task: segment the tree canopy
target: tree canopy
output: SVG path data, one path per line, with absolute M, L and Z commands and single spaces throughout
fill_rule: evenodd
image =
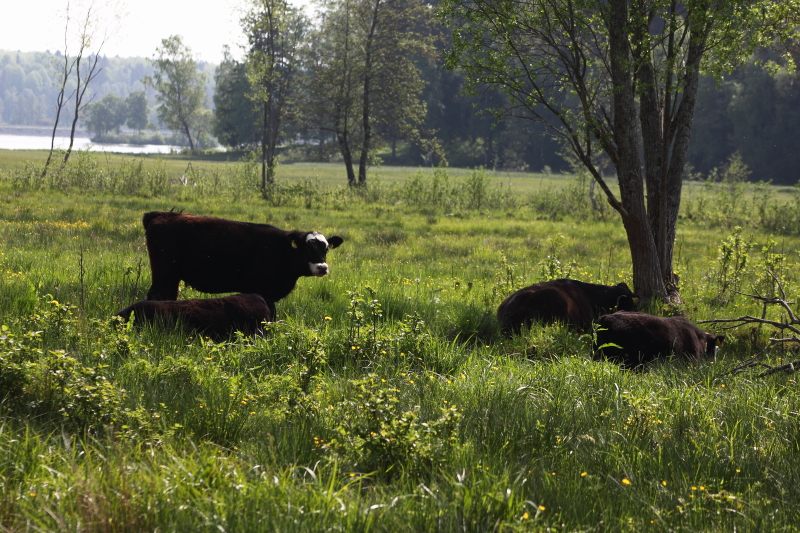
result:
M 148 104 L 146 94 L 144 90 L 131 92 L 125 100 L 127 112 L 126 119 L 127 126 L 139 132 L 150 126 L 149 120 L 150 108 Z
M 318 30 L 314 33 L 309 91 L 311 113 L 319 128 L 335 134 L 345 164 L 350 185 L 366 185 L 368 163 L 377 146 L 387 138 L 395 137 L 419 144 L 433 144 L 423 131 L 427 107 L 421 97 L 425 83 L 417 63 L 433 60 L 433 33 L 427 28 L 432 22 L 432 14 L 429 7 L 414 0 L 337 0 L 326 4 Z M 358 162 L 358 179 L 354 170 L 354 162 Z
M 274 181 L 277 143 L 282 132 L 282 123 L 292 111 L 292 103 L 295 90 L 295 80 L 309 23 L 302 10 L 291 5 L 285 0 L 253 0 L 250 9 L 241 22 L 249 43 L 247 58 L 247 77 L 250 83 L 249 98 L 258 103 L 261 108 L 262 190 L 266 194 L 267 184 Z
M 251 90 L 247 74 L 247 65 L 234 59 L 230 54 L 230 50 L 226 48 L 223 60 L 218 67 L 215 73 L 216 86 L 213 99 L 214 105 L 214 119 L 212 131 L 222 145 L 237 149 L 256 144 L 259 138 L 259 114 L 257 108 L 257 104 L 247 97 Z
M 101 137 L 110 132 L 119 130 L 126 121 L 128 117 L 128 110 L 125 99 L 112 94 L 108 94 L 98 102 L 93 103 L 88 106 L 88 115 L 85 120 L 87 128 Z
M 159 119 L 167 128 L 185 133 L 191 149 L 194 152 L 197 134 L 203 134 L 210 125 L 211 113 L 205 106 L 206 100 L 205 88 L 207 83 L 207 75 L 199 70 L 189 48 L 183 42 L 181 36 L 174 35 L 162 40 L 152 61 L 154 68 L 153 76 L 147 81 L 156 89 L 158 105 L 157 110 Z

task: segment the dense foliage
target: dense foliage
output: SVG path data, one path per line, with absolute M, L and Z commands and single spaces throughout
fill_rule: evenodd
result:
M 256 162 L 196 167 L 183 186 L 168 162 L 136 159 L 110 164 L 81 153 L 62 172 L 55 169 L 42 181 L 35 165 L 1 171 L 0 182 L 0 525 L 11 530 L 324 530 L 397 531 L 398 525 L 413 530 L 757 530 L 792 529 L 800 518 L 797 458 L 800 426 L 796 375 L 724 376 L 721 372 L 764 347 L 770 328 L 733 330 L 716 363 L 662 362 L 644 372 L 630 372 L 590 357 L 589 335 L 556 326 L 537 326 L 512 340 L 499 334 L 493 310 L 512 289 L 559 275 L 606 284 L 631 278 L 624 236 L 606 208 L 593 208 L 585 177 L 527 175 L 510 178 L 483 171 L 411 171 L 399 177 L 388 169 L 367 189 L 349 189 L 332 173 L 337 167 L 288 165 L 269 202 L 259 199 Z M 144 294 L 150 283 L 140 218 L 143 211 L 175 206 L 190 212 L 342 234 L 346 242 L 330 254 L 331 276 L 302 279 L 293 293 L 278 304 L 279 319 L 263 338 L 234 337 L 224 344 L 155 328 L 135 330 L 109 317 Z M 688 183 L 676 264 L 686 305 L 652 311 L 666 314 L 684 311 L 694 320 L 762 313 L 759 305 L 733 291 L 765 290 L 775 277 L 795 296 L 800 288 L 797 253 L 800 239 L 796 191 L 735 181 Z M 796 360 L 795 347 L 766 353 L 765 361 Z M 203 296 L 185 287 L 181 298 Z
M 715 170 L 722 171 L 726 167 L 731 156 L 737 153 L 751 170 L 753 179 L 785 184 L 793 184 L 797 182 L 796 170 L 800 164 L 800 152 L 794 144 L 796 137 L 793 132 L 800 117 L 798 113 L 800 98 L 797 75 L 784 72 L 772 77 L 765 69 L 751 64 L 740 69 L 719 84 L 709 77 L 701 79 L 700 91 L 694 129 L 687 159 L 692 168 L 689 172 L 699 172 L 706 176 L 712 175 Z

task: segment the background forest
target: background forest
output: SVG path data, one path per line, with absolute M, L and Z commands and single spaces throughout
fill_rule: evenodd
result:
M 737 153 L 750 171 L 749 180 L 786 184 L 796 183 L 800 154 L 800 138 L 792 132 L 800 117 L 800 92 L 797 87 L 798 75 L 784 72 L 774 76 L 753 61 L 718 83 L 710 76 L 702 76 L 688 157 L 687 174 L 695 178 L 722 177 Z M 447 162 L 453 166 L 485 166 L 492 169 L 555 172 L 570 169 L 560 144 L 544 134 L 541 125 L 529 121 L 505 120 L 498 123 L 493 115 L 481 112 L 503 98 L 496 90 L 473 96 L 462 94 L 464 74 L 443 69 L 439 54 L 415 62 L 422 80 L 420 99 L 425 103 L 423 129 L 435 137 Z M 54 68 L 62 54 L 0 51 L 0 125 L 53 127 L 57 89 Z M 248 97 L 252 82 L 247 78 L 246 58 L 240 61 L 228 53 L 220 66 L 198 60 L 197 71 L 206 74 L 206 104 L 215 114 L 209 132 L 228 148 L 251 149 L 258 147 L 260 114 L 255 101 Z M 154 71 L 152 61 L 141 57 L 123 58 L 101 56 L 99 63 L 101 71 L 90 87 L 95 106 L 110 94 L 125 100 L 144 90 L 148 101 L 147 114 L 151 127 L 165 128 L 156 111 L 156 91 L 142 84 Z M 291 159 L 330 161 L 341 157 L 335 147 L 335 134 L 320 128 L 304 113 L 288 113 L 281 128 L 281 151 Z M 384 135 L 381 157 L 385 163 L 418 165 L 428 162 L 420 148 Z M 94 135 L 110 133 L 100 120 L 92 124 L 88 112 L 80 123 Z M 439 52 L 445 47 L 439 28 L 428 29 Z M 297 91 L 311 91 L 311 85 L 298 83 Z M 299 75 L 308 75 L 308 68 Z

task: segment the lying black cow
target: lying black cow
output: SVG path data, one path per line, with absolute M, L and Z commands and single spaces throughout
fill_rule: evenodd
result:
M 260 333 L 262 323 L 272 321 L 274 317 L 264 299 L 259 294 L 240 294 L 226 297 L 207 299 L 194 299 L 174 301 L 142 301 L 125 308 L 115 314 L 127 321 L 134 312 L 134 326 L 140 326 L 150 323 L 155 323 L 170 327 L 181 326 L 217 340 L 226 339 L 236 330 L 248 335 Z
M 343 238 L 335 236 L 328 239 L 318 232 L 285 231 L 269 225 L 232 221 L 223 219 L 172 212 L 147 212 L 143 218 L 152 275 L 152 284 L 147 295 L 147 300 L 177 300 L 180 280 L 201 292 L 212 293 L 236 292 L 260 294 L 268 303 L 274 316 L 274 303 L 290 294 L 300 276 L 324 276 L 330 271 L 325 261 L 327 251 L 342 244 Z
M 558 279 L 531 285 L 512 294 L 498 307 L 498 319 L 503 331 L 518 332 L 521 327 L 535 321 L 546 323 L 560 322 L 584 329 L 588 328 L 596 317 L 618 310 L 635 310 L 639 299 L 624 282 L 614 286 L 587 283 L 569 279 Z
M 601 329 L 597 333 L 597 342 L 598 348 L 611 342 L 621 348 L 611 346 L 598 349 L 599 355 L 627 367 L 635 367 L 672 354 L 694 361 L 700 361 L 703 357 L 713 359 L 725 339 L 725 335 L 715 336 L 701 330 L 685 318 L 681 317 L 664 318 L 636 312 L 619 312 L 600 317 L 596 322 Z

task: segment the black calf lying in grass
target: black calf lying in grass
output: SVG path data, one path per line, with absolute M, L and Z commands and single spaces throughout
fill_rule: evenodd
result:
M 614 286 L 587 283 L 569 279 L 557 279 L 540 283 L 518 290 L 501 303 L 498 309 L 498 320 L 503 330 L 511 333 L 519 331 L 522 326 L 537 321 L 547 324 L 561 322 L 586 330 L 595 318 L 604 314 L 613 312 L 618 309 L 623 310 L 635 310 L 639 299 L 624 282 Z
M 261 332 L 261 324 L 265 321 L 269 322 L 274 318 L 265 300 L 258 294 L 240 294 L 226 297 L 207 299 L 196 299 L 172 301 L 142 301 L 120 310 L 116 315 L 121 316 L 126 322 L 134 313 L 134 325 L 139 326 L 149 323 L 160 323 L 168 327 L 174 327 L 179 324 L 186 329 L 210 337 L 215 340 L 222 340 L 228 337 L 235 331 L 240 331 L 248 336 Z
M 645 313 L 620 311 L 616 313 L 603 316 L 598 319 L 597 345 L 601 347 L 598 352 L 601 356 L 627 367 L 634 367 L 648 363 L 660 357 L 665 357 L 674 354 L 693 361 L 699 361 L 704 358 L 713 359 L 725 339 L 725 335 L 715 336 L 701 330 L 684 317 L 672 317 L 666 318 L 653 316 Z M 602 347 L 607 344 L 613 344 L 620 347 L 610 346 Z

